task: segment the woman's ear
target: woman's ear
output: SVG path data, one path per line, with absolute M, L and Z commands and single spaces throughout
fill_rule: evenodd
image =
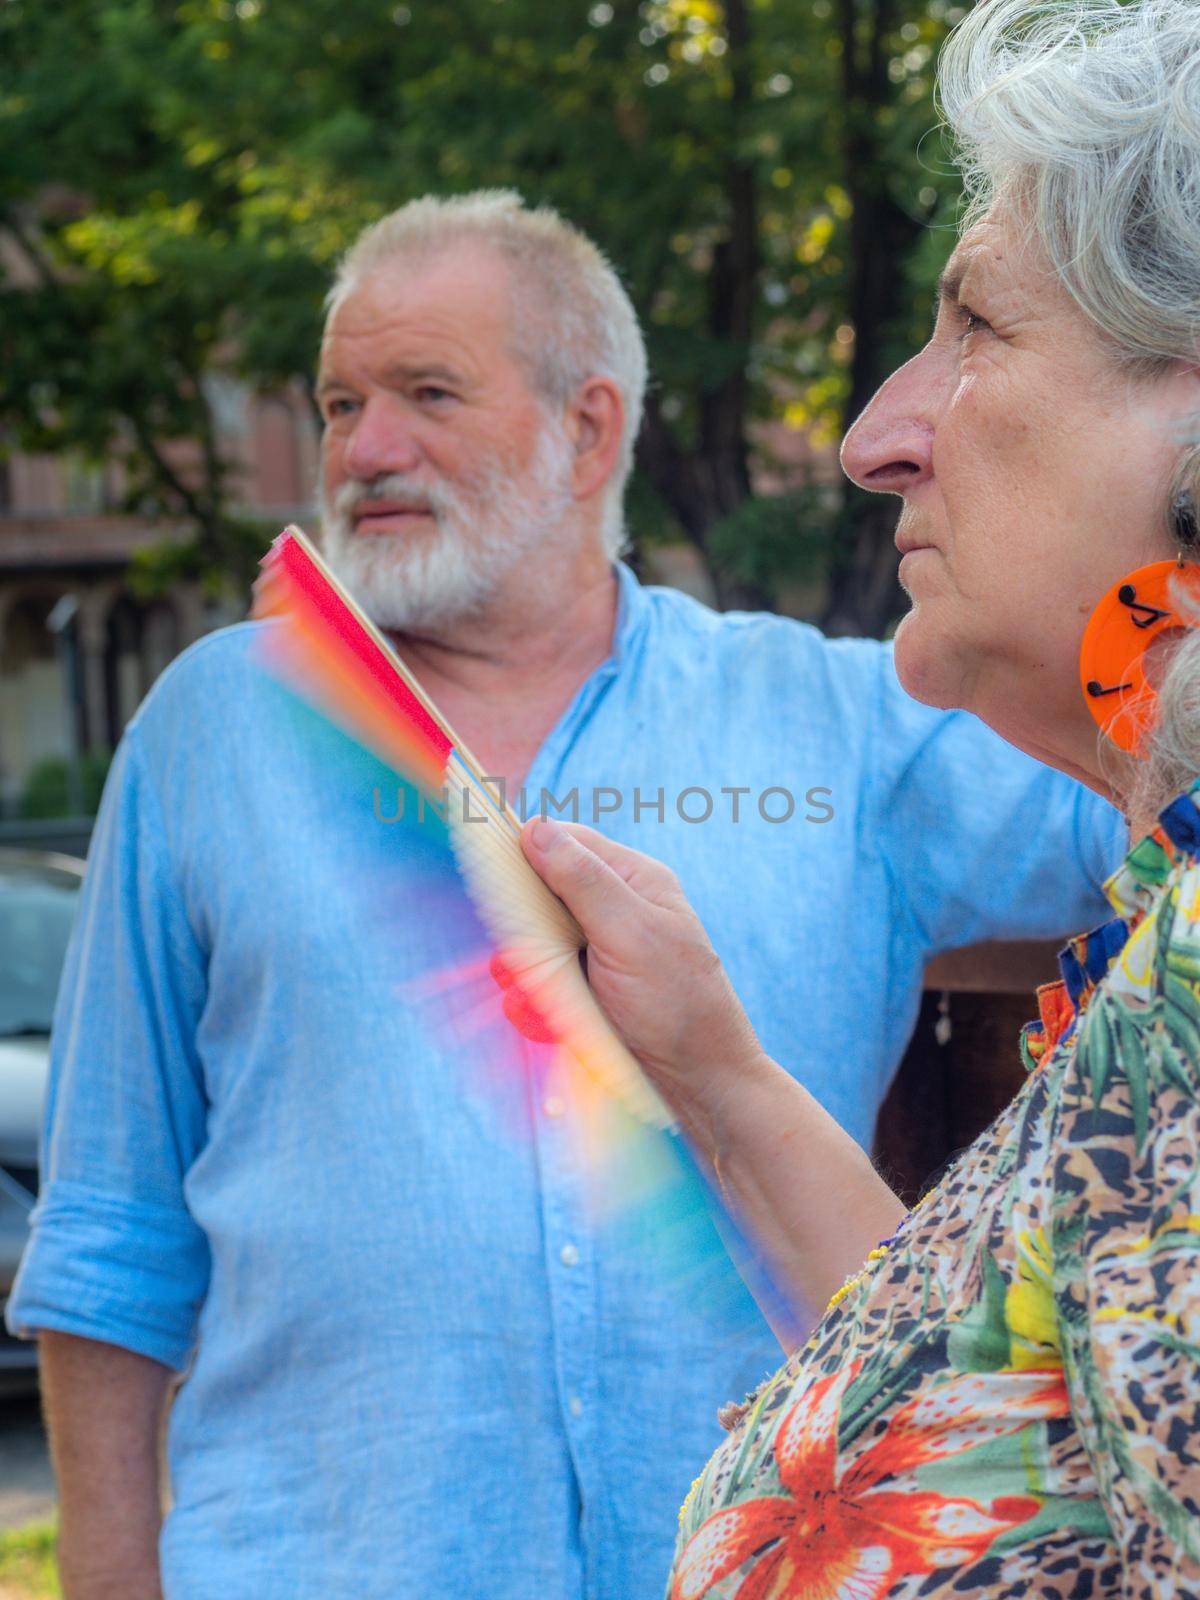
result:
M 567 409 L 566 428 L 573 447 L 572 490 L 576 500 L 587 500 L 604 489 L 616 467 L 620 451 L 624 422 L 624 408 L 620 392 L 613 380 L 593 376 L 582 385 Z

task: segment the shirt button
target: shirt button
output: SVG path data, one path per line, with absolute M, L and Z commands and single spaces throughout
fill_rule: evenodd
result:
M 572 1417 L 577 1418 L 581 1416 L 584 1408 L 582 1398 L 576 1394 L 570 1394 L 568 1401 L 568 1408 Z
M 543 1110 L 546 1117 L 556 1118 L 562 1116 L 565 1111 L 565 1101 L 556 1095 L 549 1095 L 543 1103 Z
M 578 1248 L 573 1243 L 566 1243 L 560 1251 L 560 1260 L 564 1266 L 573 1267 L 579 1263 L 580 1255 Z

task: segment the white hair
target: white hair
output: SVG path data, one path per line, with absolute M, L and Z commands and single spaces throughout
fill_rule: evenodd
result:
M 410 474 L 395 471 L 367 481 L 348 478 L 331 498 L 321 482 L 323 546 L 327 560 L 378 625 L 396 632 L 437 631 L 447 624 L 483 611 L 507 576 L 553 541 L 570 504 L 571 450 L 565 430 L 548 425 L 539 430 L 530 461 L 519 478 L 498 459 L 480 459 L 460 481 L 424 483 Z M 436 521 L 436 533 L 415 537 L 407 532 L 355 534 L 354 519 L 360 500 L 381 500 L 429 513 Z
M 535 392 L 551 407 L 564 408 L 588 378 L 600 376 L 612 381 L 620 392 L 625 416 L 617 465 L 605 491 L 602 532 L 606 552 L 613 558 L 626 546 L 623 499 L 641 421 L 647 374 L 646 351 L 637 316 L 618 275 L 601 251 L 580 231 L 547 206 L 527 210 L 520 195 L 511 190 L 486 190 L 449 198 L 427 196 L 408 203 L 366 229 L 341 260 L 326 304 L 330 313 L 368 277 L 406 258 L 426 259 L 464 241 L 493 248 L 508 265 L 513 293 L 514 354 L 525 365 Z
M 1127 799 L 1131 812 L 1147 820 L 1200 776 L 1200 608 L 1185 593 L 1173 596 L 1178 611 L 1191 624 L 1168 658 L 1156 696 L 1155 715 L 1144 740 L 1133 793 Z
M 1013 197 L 1065 288 L 1109 344 L 1117 361 L 1136 374 L 1152 376 L 1176 361 L 1200 361 L 1200 3 L 1185 0 L 981 0 L 951 34 L 938 61 L 938 95 L 965 179 L 967 226 L 1000 197 Z M 1167 663 L 1158 694 L 1159 718 L 1138 783 L 1139 802 L 1164 801 L 1200 772 L 1200 635 L 1190 632 Z M 1180 432 L 1177 472 L 1162 501 L 1166 522 L 1181 493 L 1200 506 L 1200 429 L 1195 418 Z

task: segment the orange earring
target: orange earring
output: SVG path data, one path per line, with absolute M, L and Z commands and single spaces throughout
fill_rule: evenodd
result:
M 1145 652 L 1152 641 L 1164 632 L 1196 625 L 1195 619 L 1181 613 L 1172 597 L 1182 584 L 1200 606 L 1200 566 L 1183 564 L 1181 559 L 1155 562 L 1130 573 L 1104 595 L 1095 608 L 1084 632 L 1080 656 L 1080 681 L 1090 712 L 1103 733 L 1119 748 L 1136 755 L 1154 715 L 1155 691 L 1145 672 Z

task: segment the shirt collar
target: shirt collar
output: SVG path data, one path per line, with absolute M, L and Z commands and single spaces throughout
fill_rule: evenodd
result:
M 618 674 L 632 669 L 649 628 L 653 608 L 649 596 L 629 566 L 619 561 L 613 564 L 618 587 L 617 607 L 610 653 L 582 685 L 534 758 L 526 777 L 526 786 L 534 790 L 553 781 L 555 773 L 582 727 L 586 725 Z
M 1160 813 L 1157 824 L 1132 847 L 1122 864 L 1105 884 L 1105 893 L 1122 919 L 1132 924 L 1143 916 L 1171 872 L 1182 858 L 1200 856 L 1200 778 Z
M 613 564 L 618 586 L 618 597 L 610 664 L 617 671 L 643 637 L 649 622 L 651 604 L 646 591 L 628 564 L 618 560 Z

